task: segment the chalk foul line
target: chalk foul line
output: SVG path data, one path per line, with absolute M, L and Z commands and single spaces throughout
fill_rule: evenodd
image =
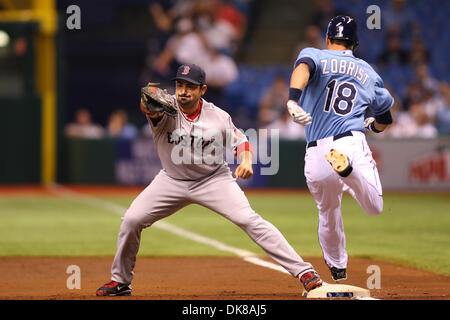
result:
M 207 237 L 160 220 L 154 223 L 152 227 L 160 229 L 179 236 L 214 248 L 221 251 L 231 253 L 241 258 L 245 261 L 256 265 L 282 272 L 290 275 L 289 272 L 279 265 L 264 260 L 258 257 L 255 253 L 228 245 L 217 240 Z M 73 201 L 78 201 L 96 207 L 108 210 L 118 215 L 123 216 L 127 209 L 127 208 L 112 202 L 92 196 L 74 191 L 66 187 L 58 185 L 55 185 L 49 190 L 59 196 L 67 198 Z
M 263 267 L 281 272 L 290 275 L 290 273 L 281 266 L 259 258 L 255 253 L 239 248 L 233 247 L 214 239 L 206 237 L 196 233 L 160 220 L 154 223 L 152 227 L 160 229 L 179 236 L 214 248 L 218 250 L 231 253 L 241 258 L 246 262 Z M 73 201 L 81 202 L 99 208 L 108 210 L 120 216 L 124 215 L 127 209 L 127 208 L 118 204 L 92 196 L 71 190 L 69 188 L 56 184 L 49 188 L 51 192 L 61 197 L 67 198 Z M 358 300 L 379 300 L 371 297 L 354 297 Z

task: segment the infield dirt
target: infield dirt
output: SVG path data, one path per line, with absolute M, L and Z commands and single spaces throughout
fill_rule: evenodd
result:
M 72 258 L 26 257 L 0 258 L 0 273 L 2 277 L 0 284 L 0 299 L 11 300 L 79 300 L 112 299 L 167 300 L 294 300 L 305 299 L 302 295 L 303 289 L 299 281 L 287 274 L 248 263 L 239 258 L 207 257 L 138 257 L 136 265 L 132 297 L 95 297 L 95 290 L 109 280 L 112 257 Z M 366 272 L 369 266 L 375 265 L 380 268 L 381 289 L 370 289 L 372 298 L 394 300 L 408 300 L 412 299 L 427 300 L 450 300 L 450 277 L 448 277 L 384 262 L 358 258 L 349 258 L 348 279 L 342 283 L 367 288 L 367 281 L 371 274 Z M 77 265 L 80 269 L 81 289 L 67 289 L 67 279 L 72 275 L 65 272 L 70 265 Z M 330 274 L 322 258 L 304 258 L 314 265 L 324 281 L 332 283 Z

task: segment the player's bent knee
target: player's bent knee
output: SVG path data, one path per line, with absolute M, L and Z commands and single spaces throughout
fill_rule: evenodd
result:
M 376 203 L 372 206 L 366 210 L 368 214 L 372 216 L 376 216 L 381 214 L 383 210 L 383 202 L 380 202 Z
M 254 225 L 255 227 L 262 219 L 259 215 L 254 212 L 252 212 L 249 214 L 241 215 L 237 217 L 235 217 L 232 221 L 241 228 L 245 230 L 252 229 Z
M 232 221 L 241 228 L 245 230 L 246 229 L 250 226 L 252 222 L 250 221 L 252 220 L 247 217 L 241 217 Z
M 125 216 L 122 222 L 121 227 L 122 230 L 131 230 L 129 231 L 136 230 L 140 230 L 149 225 L 149 224 L 144 222 L 142 218 L 138 216 Z

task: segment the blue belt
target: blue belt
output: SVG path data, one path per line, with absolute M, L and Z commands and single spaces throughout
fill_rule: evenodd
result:
M 342 133 L 335 136 L 333 136 L 333 141 L 334 141 L 347 136 L 353 136 L 353 135 L 351 131 L 347 131 L 347 132 Z M 317 140 L 313 141 L 312 141 L 307 144 L 307 148 L 313 147 L 317 146 Z

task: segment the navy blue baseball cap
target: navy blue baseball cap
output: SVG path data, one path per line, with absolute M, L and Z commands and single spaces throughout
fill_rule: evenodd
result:
M 335 17 L 329 22 L 327 29 L 327 35 L 329 39 L 336 39 L 345 40 L 349 41 L 352 45 L 357 46 L 358 42 L 357 28 L 356 21 L 352 17 L 343 15 Z
M 204 85 L 206 82 L 206 78 L 204 70 L 202 68 L 195 64 L 182 64 L 178 69 L 176 77 L 171 80 L 184 80 L 197 85 Z

